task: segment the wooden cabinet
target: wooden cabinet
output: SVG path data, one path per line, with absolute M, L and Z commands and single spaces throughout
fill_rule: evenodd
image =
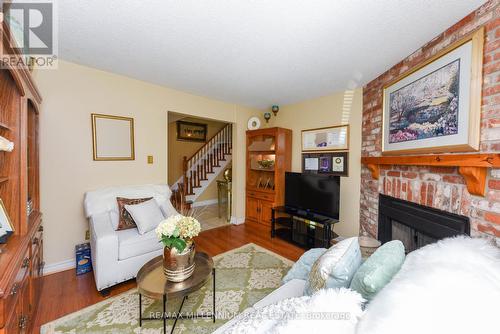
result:
M 15 144 L 11 152 L 0 151 L 0 196 L 15 231 L 0 246 L 1 251 L 0 258 L 0 334 L 11 334 L 32 333 L 32 327 L 42 287 L 43 253 L 43 240 L 42 215 L 40 211 L 39 178 L 39 108 L 41 97 L 27 67 L 19 67 L 7 69 L 3 67 L 0 71 L 0 135 Z M 10 59 L 20 57 L 9 45 L 8 30 L 4 24 L 1 55 Z
M 257 221 L 259 221 L 259 216 L 260 218 L 259 211 L 259 206 L 260 204 L 258 199 L 253 197 L 248 197 L 247 195 L 246 206 L 246 219 Z
M 246 220 L 260 223 L 270 225 L 272 218 L 272 207 L 284 205 L 284 192 L 285 172 L 291 170 L 291 153 L 292 131 L 288 129 L 278 128 L 271 128 L 249 131 L 247 131 L 247 144 L 246 215 Z

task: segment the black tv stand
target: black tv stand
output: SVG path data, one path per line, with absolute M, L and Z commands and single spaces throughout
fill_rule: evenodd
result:
M 334 223 L 338 223 L 338 220 L 308 212 L 304 210 L 299 210 L 280 206 L 272 209 L 272 215 L 271 238 L 278 237 L 307 249 L 320 247 L 329 248 L 332 237 Z

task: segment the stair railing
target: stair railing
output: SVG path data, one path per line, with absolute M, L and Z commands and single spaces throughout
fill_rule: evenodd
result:
M 201 186 L 201 182 L 208 179 L 207 174 L 212 173 L 215 167 L 220 167 L 219 161 L 225 160 L 225 156 L 232 153 L 232 124 L 228 124 L 213 136 L 199 149 L 189 158 L 183 156 L 182 167 L 183 188 L 182 186 L 183 197 L 194 194 L 193 188 Z

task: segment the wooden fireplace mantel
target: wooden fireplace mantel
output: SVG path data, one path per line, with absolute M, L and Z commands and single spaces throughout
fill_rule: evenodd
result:
M 490 153 L 491 154 L 448 154 L 424 155 L 402 156 L 378 157 L 362 157 L 361 162 L 366 165 L 371 172 L 373 178 L 378 180 L 380 171 L 380 165 L 402 165 L 427 166 L 458 167 L 458 172 L 464 177 L 469 193 L 475 195 L 484 196 L 486 184 L 487 168 L 500 168 L 500 154 Z

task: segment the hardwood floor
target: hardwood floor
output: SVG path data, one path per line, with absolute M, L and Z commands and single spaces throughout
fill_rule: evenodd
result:
M 44 284 L 39 307 L 35 320 L 35 325 L 33 333 L 39 333 L 40 326 L 46 323 L 116 295 L 135 287 L 135 280 L 127 281 L 112 288 L 110 296 L 104 298 L 97 292 L 94 281 L 93 272 L 76 277 L 74 269 L 50 275 L 44 277 Z M 198 251 L 205 252 L 213 256 L 244 245 L 248 243 L 254 243 L 294 261 L 295 261 L 303 254 L 304 250 L 298 247 L 277 238 L 270 239 L 269 227 L 253 223 L 247 223 L 237 226 L 233 225 L 217 228 L 202 232 L 196 239 L 196 246 Z

